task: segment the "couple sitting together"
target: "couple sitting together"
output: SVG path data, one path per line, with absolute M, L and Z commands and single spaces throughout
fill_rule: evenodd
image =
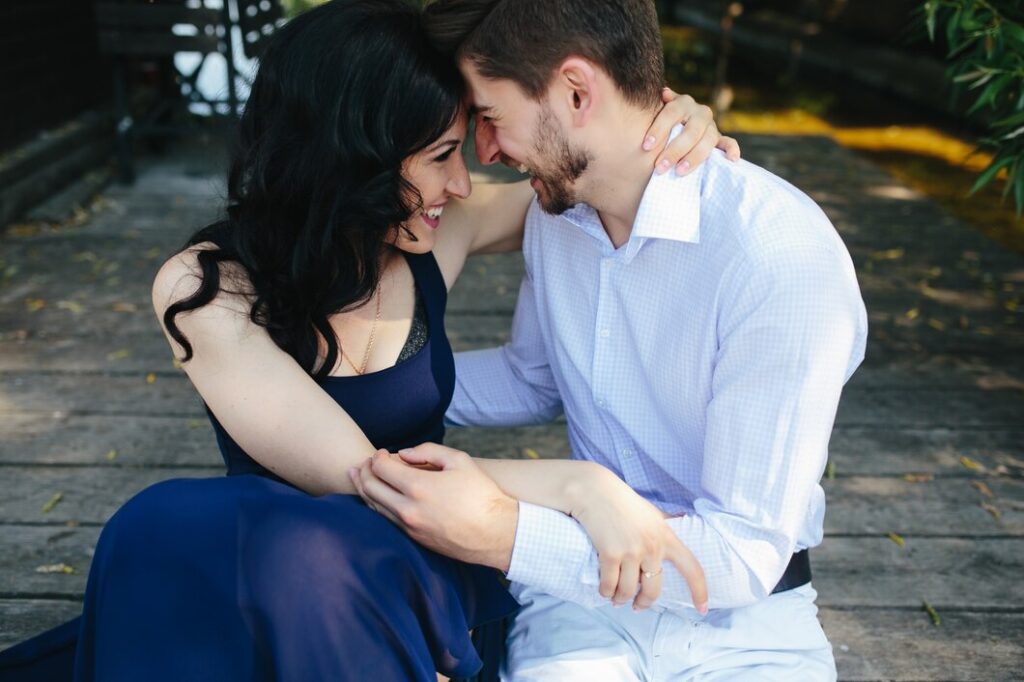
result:
M 198 232 L 156 275 L 152 300 L 171 347 L 209 410 L 228 476 L 164 481 L 139 493 L 110 518 L 96 548 L 81 617 L 0 654 L 0 677 L 6 680 L 333 680 L 434 681 L 437 674 L 470 677 L 482 667 L 479 634 L 504 621 L 498 666 L 503 680 L 832 680 L 836 674 L 831 648 L 817 618 L 807 552 L 822 540 L 825 500 L 819 481 L 842 387 L 864 356 L 866 318 L 850 256 L 823 212 L 799 190 L 739 157 L 735 141 L 720 137 L 707 108 L 663 91 L 663 53 L 651 0 L 437 0 L 422 11 L 401 0 L 332 0 L 287 23 L 269 43 L 245 110 L 230 173 L 227 217 Z M 443 325 L 447 295 L 469 255 L 521 249 L 527 263 L 508 345 L 453 356 Z M 572 459 L 512 462 L 477 457 L 441 446 L 445 425 L 506 426 L 540 423 L 565 414 Z M 461 149 L 472 117 L 477 157 L 528 172 L 529 182 L 471 188 Z

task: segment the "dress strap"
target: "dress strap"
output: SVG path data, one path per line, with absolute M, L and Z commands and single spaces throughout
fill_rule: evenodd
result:
M 432 336 L 438 330 L 443 329 L 443 318 L 447 300 L 447 290 L 444 279 L 438 264 L 432 252 L 421 254 L 413 254 L 406 252 L 405 256 L 417 285 L 420 290 L 426 309 Z

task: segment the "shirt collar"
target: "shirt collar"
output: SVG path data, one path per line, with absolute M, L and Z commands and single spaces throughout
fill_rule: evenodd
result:
M 684 176 L 678 176 L 673 169 L 661 174 L 652 174 L 645 189 L 636 215 L 630 240 L 648 238 L 668 239 L 682 242 L 699 243 L 700 229 L 701 187 L 706 164 L 702 164 L 699 168 Z M 561 214 L 561 217 L 587 232 L 603 231 L 597 211 L 587 204 L 578 204 Z M 677 125 L 671 132 L 669 141 L 682 132 L 682 125 Z

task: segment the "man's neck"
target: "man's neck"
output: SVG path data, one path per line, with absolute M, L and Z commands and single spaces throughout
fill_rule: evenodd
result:
M 582 200 L 597 211 L 607 234 L 616 249 L 628 241 L 642 197 L 653 171 L 652 162 L 652 153 L 643 151 L 640 144 L 657 111 L 644 111 L 626 106 L 608 129 L 616 131 L 602 147 L 592 166 Z

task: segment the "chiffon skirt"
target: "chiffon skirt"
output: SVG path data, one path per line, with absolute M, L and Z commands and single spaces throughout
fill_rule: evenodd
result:
M 206 479 L 177 479 L 156 484 L 135 496 L 114 515 L 103 530 L 91 567 L 82 617 L 0 653 L 0 680 L 168 680 L 391 680 L 436 682 L 435 669 L 451 677 L 468 677 L 480 668 L 481 660 L 469 637 L 469 629 L 502 618 L 517 607 L 493 570 L 448 559 L 423 548 L 355 496 L 312 497 L 281 482 L 252 474 Z

